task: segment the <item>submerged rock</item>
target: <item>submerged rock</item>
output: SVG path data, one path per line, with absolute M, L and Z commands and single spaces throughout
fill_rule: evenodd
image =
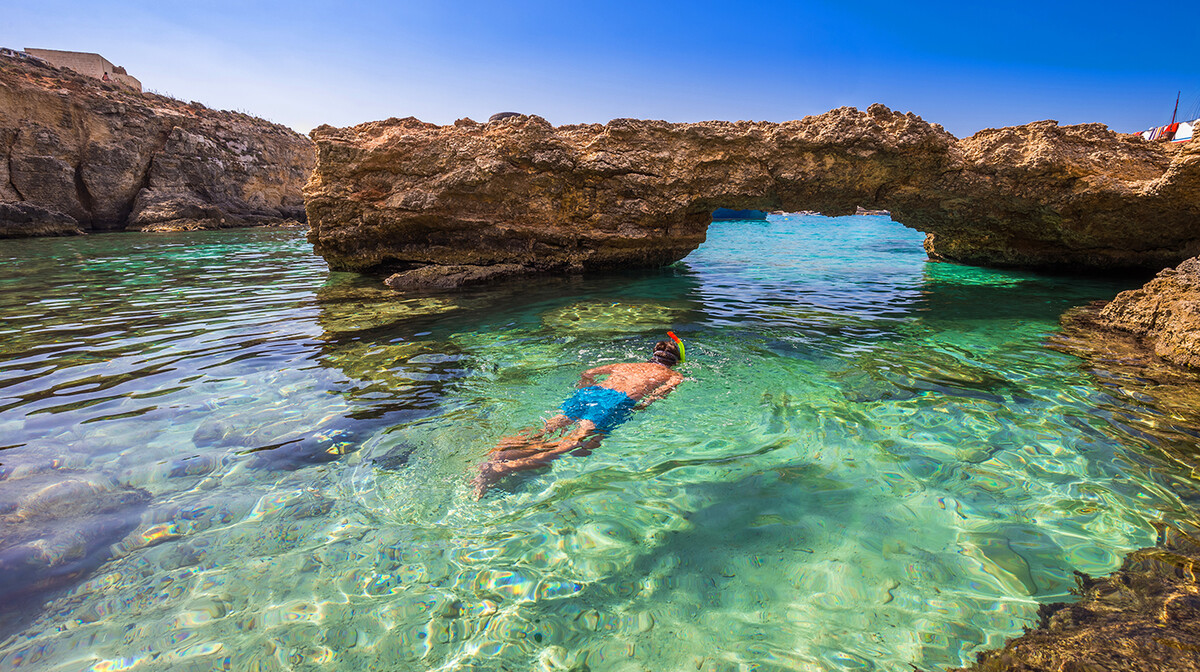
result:
M 1077 270 L 1124 269 L 1157 270 L 1200 252 L 1200 144 L 1156 145 L 1091 124 L 1060 127 L 1053 120 L 982 132 L 962 140 L 917 117 L 874 105 L 864 112 L 849 107 L 787 123 L 713 121 L 689 124 L 622 119 L 600 124 L 553 127 L 541 117 L 517 115 L 498 123 L 437 126 L 413 118 L 384 120 L 341 129 L 322 125 L 311 133 L 318 146 L 318 164 L 305 190 L 311 243 L 335 270 L 386 271 L 461 265 L 477 267 L 516 265 L 532 271 L 595 270 L 663 265 L 682 258 L 703 242 L 714 208 L 855 213 L 860 207 L 889 211 L 895 220 L 927 233 L 926 248 L 932 256 L 976 264 Z
M 137 527 L 151 495 L 145 490 L 120 486 L 108 479 L 53 469 L 32 471 L 28 476 L 8 478 L 0 483 L 0 601 L 15 601 L 32 597 L 77 581 L 111 556 L 111 546 Z
M 304 219 L 301 189 L 315 160 L 312 142 L 289 129 L 242 113 L 215 110 L 150 93 L 140 94 L 34 60 L 0 54 L 0 207 L 0 237 L 55 235 L 123 229 L 167 230 L 257 225 Z
M 1025 671 L 1061 672 L 1122 670 L 1132 672 L 1179 672 L 1200 670 L 1200 586 L 1193 570 L 1200 561 L 1200 542 L 1194 529 L 1164 528 L 1156 547 L 1139 550 L 1127 557 L 1119 572 L 1097 580 L 1081 574 L 1079 581 L 1080 600 L 1074 604 L 1058 603 L 1041 606 L 1038 627 L 1007 643 L 1003 649 L 980 654 L 976 664 L 966 669 L 982 672 Z
M 1103 578 L 1081 577 L 1079 603 L 1043 605 L 1038 626 L 996 651 L 980 654 L 978 662 L 968 669 L 988 672 L 1038 670 L 1049 672 L 1084 670 L 1179 671 L 1200 670 L 1200 587 L 1193 568 L 1200 562 L 1200 529 L 1182 527 L 1162 527 L 1157 546 L 1132 552 L 1118 572 Z M 1055 349 L 1082 357 L 1097 381 L 1121 404 L 1120 420 L 1161 441 L 1140 459 L 1171 465 L 1163 470 L 1193 467 L 1200 459 L 1195 442 L 1179 440 L 1180 430 L 1200 436 L 1200 367 L 1196 363 L 1200 315 L 1197 311 L 1200 259 L 1190 259 L 1174 269 L 1167 269 L 1140 289 L 1123 292 L 1110 303 L 1099 302 L 1070 310 L 1062 317 L 1062 330 L 1050 340 Z M 1184 497 L 1184 504 L 1194 511 L 1200 502 Z
M 385 470 L 397 470 L 407 466 L 411 457 L 418 447 L 413 445 L 405 444 L 401 444 L 391 449 L 383 455 L 373 459 L 372 462 L 377 468 Z
M 442 289 L 479 284 L 524 274 L 530 272 L 527 267 L 514 264 L 498 264 L 487 266 L 461 265 L 432 265 L 394 274 L 385 279 L 384 284 L 396 289 L 438 288 Z

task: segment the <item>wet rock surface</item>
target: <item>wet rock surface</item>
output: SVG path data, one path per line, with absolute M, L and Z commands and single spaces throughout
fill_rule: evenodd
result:
M 304 218 L 301 188 L 315 160 L 312 142 L 287 128 L 245 114 L 216 110 L 154 94 L 142 94 L 31 60 L 0 54 L 0 207 L 0 237 L 60 235 L 91 231 L 217 228 L 275 223 Z
M 1042 606 L 1039 626 L 1007 644 L 1002 649 L 981 654 L 977 663 L 967 669 L 982 672 L 1021 671 L 1067 672 L 1100 671 L 1165 672 L 1200 670 L 1200 587 L 1195 574 L 1200 558 L 1200 529 L 1189 527 L 1163 527 L 1156 547 L 1139 550 L 1128 556 L 1118 572 L 1100 579 L 1081 576 L 1079 583 L 1080 600 L 1072 604 L 1059 603 Z
M 1159 270 L 1200 252 L 1200 147 L 1153 144 L 1091 124 L 1060 127 L 1053 120 L 982 132 L 961 140 L 918 117 L 874 105 L 864 112 L 849 107 L 787 123 L 713 121 L 689 124 L 622 119 L 600 124 L 553 127 L 538 116 L 516 115 L 481 124 L 465 118 L 448 127 L 409 118 L 380 121 L 342 129 L 322 126 L 311 133 L 318 146 L 318 164 L 304 192 L 314 248 L 334 269 L 401 272 L 433 266 L 514 264 L 532 271 L 572 271 L 657 266 L 681 259 L 704 240 L 711 213 L 717 207 L 852 214 L 860 207 L 891 212 L 894 219 L 928 234 L 925 245 L 931 256 L 982 265 L 1087 271 L 1107 269 Z
M 412 289 L 431 288 L 442 289 L 481 284 L 496 280 L 518 276 L 530 272 L 527 267 L 515 264 L 497 264 L 488 266 L 466 265 L 432 265 L 394 274 L 384 280 L 385 284 L 395 289 Z

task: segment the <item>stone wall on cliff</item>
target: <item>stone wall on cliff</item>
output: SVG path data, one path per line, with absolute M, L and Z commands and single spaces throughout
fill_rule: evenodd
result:
M 211 110 L 197 103 L 189 104 L 156 94 L 139 94 L 62 69 L 0 53 L 0 206 L 0 237 L 136 229 L 218 228 L 305 219 L 301 190 L 316 157 L 311 141 L 288 128 L 240 113 Z
M 597 269 L 664 264 L 682 258 L 702 242 L 715 207 L 852 214 L 858 206 L 890 210 L 894 219 L 928 234 L 926 246 L 932 256 L 983 265 L 1084 270 L 1156 270 L 1200 252 L 1200 147 L 1163 146 L 1112 132 L 1098 124 L 1061 127 L 1050 121 L 979 133 L 962 141 L 917 117 L 874 105 L 864 112 L 849 107 L 791 122 L 706 122 L 687 124 L 620 119 L 604 124 L 554 127 L 539 117 L 519 115 L 484 124 L 465 119 L 442 127 L 412 119 L 392 119 L 341 129 L 323 126 L 311 133 L 318 146 L 318 164 L 305 190 L 311 241 L 334 269 L 405 270 L 431 266 L 516 266 L 526 270 Z

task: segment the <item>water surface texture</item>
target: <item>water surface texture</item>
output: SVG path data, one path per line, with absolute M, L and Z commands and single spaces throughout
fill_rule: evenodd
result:
M 1155 527 L 1191 515 L 1184 501 L 1197 495 L 1194 476 L 1155 457 L 1166 443 L 1196 441 L 1152 407 L 1106 393 L 1069 357 L 1043 347 L 1064 309 L 1123 290 L 1122 283 L 986 270 L 926 261 L 918 234 L 882 217 L 772 217 L 766 222 L 717 222 L 697 252 L 664 271 L 581 278 L 539 279 L 449 294 L 399 295 L 369 278 L 329 271 L 296 231 L 251 230 L 0 242 L 0 531 L 0 545 L 18 549 L 25 579 L 4 584 L 0 670 L 881 670 L 940 669 L 961 664 L 1034 622 L 1038 604 L 1067 598 L 1076 572 L 1106 573 L 1130 550 L 1154 543 Z M 470 473 L 500 437 L 541 422 L 569 395 L 580 371 L 598 364 L 644 358 L 669 328 L 687 342 L 686 383 L 617 429 L 589 457 L 572 457 L 507 480 L 477 503 L 470 496 Z

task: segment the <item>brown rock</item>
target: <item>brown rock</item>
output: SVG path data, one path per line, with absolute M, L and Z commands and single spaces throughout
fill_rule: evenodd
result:
M 1129 332 L 1139 338 L 1160 357 L 1177 365 L 1200 369 L 1200 256 L 1187 260 L 1174 269 L 1165 269 L 1142 288 L 1122 292 L 1101 311 L 1098 321 L 1104 326 Z
M 432 265 L 394 274 L 385 279 L 384 283 L 395 289 L 412 289 L 429 288 L 444 289 L 479 284 L 524 274 L 530 272 L 527 267 L 514 264 L 496 264 L 488 266 L 456 265 Z
M 1133 552 L 1115 574 L 1099 579 L 1080 576 L 1080 601 L 1073 604 L 1057 603 L 1041 607 L 1039 626 L 1008 642 L 1003 649 L 980 654 L 976 664 L 966 669 L 982 672 L 1083 672 L 1088 671 L 1179 672 L 1200 670 L 1200 590 L 1195 571 L 1200 559 L 1200 545 L 1193 529 L 1182 530 L 1172 527 L 1161 530 L 1158 546 Z
M 70 216 L 26 203 L 14 203 L 0 202 L 0 238 L 44 236 L 79 235 L 84 233 L 76 221 Z
M 603 125 L 553 127 L 538 116 L 517 116 L 484 125 L 440 127 L 413 119 L 391 119 L 346 129 L 321 127 L 312 132 L 319 149 L 318 167 L 305 190 L 314 248 L 336 269 L 402 269 L 431 264 L 488 265 L 510 263 L 537 270 L 596 269 L 662 265 L 682 258 L 702 242 L 714 207 L 779 210 L 790 202 L 812 202 L 828 212 L 853 213 L 859 203 L 875 203 L 877 191 L 898 169 L 932 177 L 943 171 L 954 137 L 909 115 L 894 114 L 880 107 L 869 115 L 846 108 L 800 122 L 781 124 L 712 122 L 685 124 L 619 119 Z M 905 200 L 925 200 L 920 184 L 908 184 Z M 863 155 L 876 157 L 874 165 L 864 166 Z
M 537 271 L 662 265 L 680 259 L 702 242 L 715 207 L 852 214 L 858 207 L 889 210 L 896 220 L 928 233 L 927 248 L 933 256 L 977 264 L 1070 269 L 1159 269 L 1200 252 L 1200 146 L 1167 146 L 1117 134 L 1098 124 L 1062 127 L 1050 121 L 1014 128 L 983 131 L 962 141 L 922 119 L 874 104 L 865 113 L 848 107 L 786 123 L 718 122 L 687 124 L 621 119 L 602 124 L 553 127 L 540 117 L 519 115 L 486 124 L 433 125 L 411 118 L 380 121 L 343 129 L 322 126 L 311 133 L 318 146 L 318 164 L 305 190 L 313 247 L 337 270 L 405 270 L 420 266 L 516 264 Z
M 215 228 L 279 222 L 304 218 L 301 188 L 315 159 L 311 142 L 287 128 L 239 113 L 219 111 L 153 94 L 138 94 L 65 70 L 0 52 L 0 203 L 21 204 L 23 209 L 0 211 L 0 236 L 55 235 L 77 231 L 141 229 Z M 56 225 L 32 225 L 29 207 L 38 208 L 40 222 L 57 221 Z M 67 228 L 63 216 L 75 223 Z

